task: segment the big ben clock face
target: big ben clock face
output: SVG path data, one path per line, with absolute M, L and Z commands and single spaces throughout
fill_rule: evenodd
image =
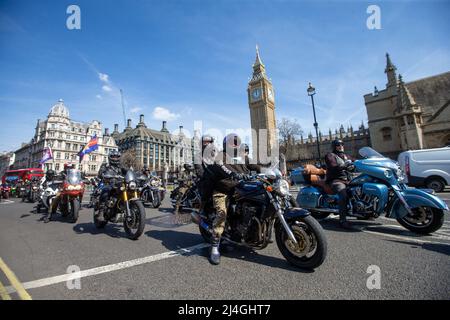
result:
M 259 100 L 261 97 L 261 88 L 256 88 L 252 90 L 252 96 L 253 100 Z
M 275 100 L 274 99 L 274 93 L 272 88 L 269 88 L 268 91 L 268 96 L 271 101 Z

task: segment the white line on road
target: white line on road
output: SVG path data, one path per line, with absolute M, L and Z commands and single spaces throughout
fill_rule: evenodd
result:
M 400 236 L 383 233 L 372 231 L 362 229 L 363 232 L 373 234 L 375 235 L 388 237 L 397 239 L 404 240 L 410 242 L 424 243 L 437 244 L 443 245 L 450 246 L 450 244 L 436 241 L 423 240 L 409 237 Z
M 186 248 L 145 257 L 109 265 L 103 266 L 81 271 L 78 273 L 72 273 L 31 281 L 22 284 L 25 289 L 30 289 L 42 287 L 56 284 L 82 278 L 119 270 L 157 261 L 186 254 L 209 246 L 210 244 L 202 243 L 197 245 Z M 6 288 L 8 293 L 13 293 L 16 291 L 14 287 L 10 286 Z

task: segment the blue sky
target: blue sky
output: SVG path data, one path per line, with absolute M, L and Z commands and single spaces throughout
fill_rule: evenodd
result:
M 375 84 L 380 90 L 385 84 L 385 53 L 389 52 L 400 73 L 408 81 L 450 70 L 449 1 L 270 1 L 240 0 L 112 1 L 102 0 L 40 1 L 0 0 L 0 151 L 12 150 L 32 137 L 36 120 L 45 118 L 51 106 L 60 98 L 64 99 L 73 119 L 81 121 L 99 120 L 112 130 L 113 124 L 118 122 L 123 129 L 123 119 L 118 88 L 124 89 L 128 115 L 135 124 L 140 113 L 145 113 L 147 126 L 159 129 L 163 118 L 167 119 L 169 130 L 175 130 L 180 124 L 191 131 L 195 120 L 203 120 L 203 129 L 216 128 L 223 130 L 249 127 L 249 114 L 246 89 L 255 57 L 255 44 L 259 44 L 261 56 L 276 91 L 276 116 L 297 119 L 307 135 L 312 129 L 312 111 L 306 88 L 310 80 L 317 89 L 316 102 L 319 126 L 324 134 L 342 124 L 357 127 L 366 118 L 363 95 L 372 91 Z M 381 30 L 370 30 L 366 28 L 367 6 L 375 3 L 381 7 Z M 67 7 L 76 3 L 81 9 L 81 30 L 66 29 Z

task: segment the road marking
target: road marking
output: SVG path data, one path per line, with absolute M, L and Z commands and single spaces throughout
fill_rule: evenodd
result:
M 186 254 L 210 246 L 206 243 L 202 243 L 197 245 L 172 251 L 127 261 L 94 268 L 81 271 L 74 274 L 65 274 L 32 281 L 23 283 L 23 287 L 27 289 L 32 289 L 56 284 L 72 280 L 115 271 L 128 268 L 161 260 Z M 15 288 L 12 285 L 6 288 L 8 293 L 16 292 Z
M 6 289 L 0 281 L 0 296 L 2 299 L 3 300 L 11 300 L 11 298 L 9 294 L 7 293 Z
M 11 200 L 3 200 L 5 201 L 1 201 L 0 204 L 11 204 L 15 202 Z
M 361 229 L 363 232 L 380 236 L 383 236 L 398 239 L 407 241 L 412 242 L 422 243 L 437 244 L 443 245 L 450 246 L 450 244 L 436 241 L 432 241 L 419 239 L 408 237 L 394 235 L 383 233 L 372 231 Z
M 10 288 L 14 287 L 16 292 L 18 293 L 20 298 L 23 300 L 32 300 L 31 296 L 28 293 L 12 271 L 5 263 L 1 257 L 0 260 L 0 268 L 4 273 L 10 282 L 12 286 L 8 287 L 7 290 L 9 292 L 8 288 Z

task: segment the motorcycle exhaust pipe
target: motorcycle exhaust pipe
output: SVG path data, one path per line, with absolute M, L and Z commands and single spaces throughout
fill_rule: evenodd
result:
M 201 217 L 195 210 L 191 210 L 190 212 L 192 219 L 192 221 L 201 227 L 206 231 L 212 234 L 212 230 L 211 228 Z

